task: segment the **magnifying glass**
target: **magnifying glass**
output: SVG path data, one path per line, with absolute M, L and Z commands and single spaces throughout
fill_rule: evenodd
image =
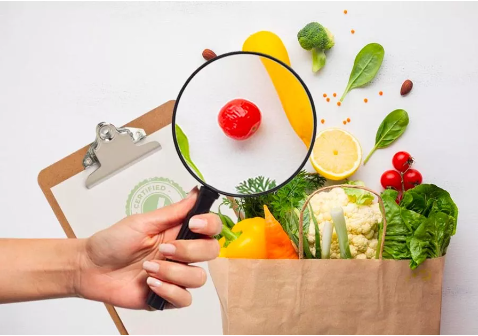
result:
M 243 197 L 259 196 L 276 190 L 289 182 L 303 167 L 309 158 L 316 133 L 317 124 L 314 104 L 310 93 L 302 80 L 289 66 L 274 58 L 264 54 L 249 52 L 231 52 L 217 57 L 199 67 L 189 78 L 181 89 L 175 104 L 172 123 L 173 137 L 177 152 L 186 169 L 201 185 L 196 203 L 185 219 L 177 238 L 182 240 L 202 238 L 188 229 L 188 222 L 192 216 L 209 212 L 212 205 L 220 196 Z M 255 177 L 263 177 L 275 182 L 251 188 L 238 187 L 243 182 Z M 163 310 L 167 301 L 151 292 L 147 301 L 148 305 L 157 310 Z

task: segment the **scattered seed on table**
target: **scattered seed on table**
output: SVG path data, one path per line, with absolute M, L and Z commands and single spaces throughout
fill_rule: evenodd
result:
M 344 10 L 344 14 L 347 14 L 349 12 L 346 10 Z
M 364 100 L 364 103 L 368 103 L 368 99 L 366 97 Z
M 351 34 L 355 34 L 355 30 L 352 29 L 351 32 Z
M 352 120 L 349 118 L 347 118 L 347 122 L 350 122 Z
M 325 92 L 323 95 L 324 98 L 328 96 L 327 95 Z
M 335 93 L 333 93 L 333 97 L 336 97 L 337 94 Z
M 337 103 L 338 106 L 341 106 L 341 102 L 339 100 Z
M 326 101 L 329 102 L 330 102 L 330 98 L 326 98 Z
M 382 90 L 381 92 L 380 90 L 379 95 L 382 96 L 383 94 Z
M 346 125 L 347 121 L 346 122 L 344 119 L 343 124 Z
M 325 119 L 321 119 L 321 123 L 324 124 L 325 123 Z

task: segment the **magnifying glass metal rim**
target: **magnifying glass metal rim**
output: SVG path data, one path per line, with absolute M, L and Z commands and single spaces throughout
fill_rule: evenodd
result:
M 174 144 L 179 157 L 184 166 L 195 179 L 202 185 L 222 195 L 233 197 L 255 197 L 267 194 L 276 191 L 291 181 L 303 168 L 309 159 L 313 149 L 313 142 L 316 137 L 317 127 L 317 117 L 314 102 L 312 96 L 304 82 L 296 72 L 289 66 L 283 62 L 273 57 L 262 53 L 245 51 L 236 51 L 222 54 L 206 62 L 193 72 L 182 87 L 179 93 L 174 106 L 172 120 L 172 132 Z M 295 172 L 285 181 L 270 189 L 269 190 L 254 194 L 245 194 L 233 193 L 222 191 L 201 180 L 197 175 L 197 173 L 188 165 L 181 152 L 178 143 L 175 129 L 177 108 L 184 91 L 192 79 L 205 67 L 214 62 L 226 57 L 241 54 L 246 54 L 260 56 L 274 61 L 280 64 L 290 71 L 299 81 L 302 85 L 306 92 L 310 101 L 313 115 L 313 124 L 312 141 L 307 153 L 303 161 Z

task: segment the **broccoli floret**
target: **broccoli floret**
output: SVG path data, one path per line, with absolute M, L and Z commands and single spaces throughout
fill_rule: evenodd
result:
M 316 72 L 322 68 L 326 63 L 326 59 L 325 50 L 328 50 L 334 46 L 335 42 L 334 37 L 327 28 L 316 22 L 312 22 L 307 24 L 304 28 L 300 30 L 297 36 L 300 44 L 303 49 L 312 51 L 313 66 L 312 67 L 313 72 Z

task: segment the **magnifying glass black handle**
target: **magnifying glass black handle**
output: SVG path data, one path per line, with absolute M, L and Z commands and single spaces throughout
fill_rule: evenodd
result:
M 195 215 L 209 213 L 211 207 L 214 202 L 218 199 L 219 195 L 218 193 L 206 187 L 201 186 L 199 193 L 195 204 L 189 212 L 186 217 L 183 223 L 179 233 L 176 239 L 179 240 L 188 240 L 201 238 L 201 235 L 193 232 L 190 230 L 188 224 L 190 219 Z M 157 310 L 163 310 L 167 302 L 167 301 L 156 294 L 150 290 L 147 300 L 147 304 L 151 307 Z

